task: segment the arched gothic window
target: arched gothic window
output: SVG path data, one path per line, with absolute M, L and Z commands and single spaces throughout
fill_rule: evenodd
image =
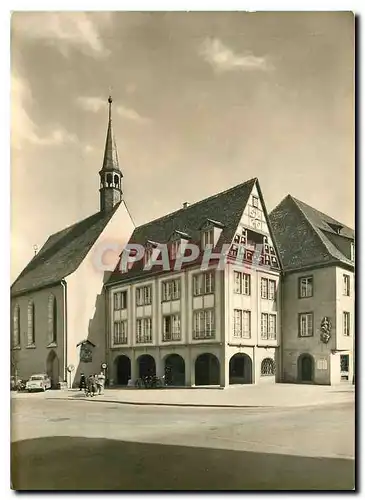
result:
M 16 304 L 14 308 L 13 315 L 13 347 L 19 347 L 20 345 L 20 309 L 19 304 Z
M 271 376 L 275 375 L 275 363 L 273 359 L 269 358 L 264 358 L 261 364 L 261 376 Z
M 57 303 L 56 299 L 52 293 L 49 297 L 48 304 L 48 341 L 49 343 L 53 343 L 57 342 Z
M 28 346 L 31 346 L 35 344 L 35 310 L 33 301 L 29 301 L 28 306 Z

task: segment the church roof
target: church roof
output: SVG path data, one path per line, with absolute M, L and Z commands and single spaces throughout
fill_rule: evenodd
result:
M 354 230 L 325 214 L 289 195 L 270 213 L 269 218 L 281 258 L 284 272 L 318 265 L 342 263 L 351 266 L 355 265 L 350 258 L 350 244 L 354 239 Z
M 112 210 L 105 212 L 100 211 L 84 219 L 79 222 L 51 235 L 41 249 L 29 263 L 14 282 L 11 288 L 11 295 L 18 295 L 36 289 L 48 286 L 59 282 L 67 276 L 73 273 L 80 265 L 96 241 L 119 206 L 119 204 Z
M 253 187 L 256 181 L 259 190 L 258 179 L 254 178 L 225 191 L 210 197 L 140 226 L 135 229 L 128 243 L 139 244 L 145 246 L 149 240 L 160 244 L 169 242 L 174 231 L 179 231 L 190 236 L 190 243 L 200 243 L 201 235 L 201 227 L 208 221 L 216 221 L 223 228 L 214 251 L 218 252 L 224 244 L 231 243 L 239 223 Z M 156 272 L 152 267 L 151 271 L 143 270 L 143 262 L 134 262 L 133 268 L 126 273 L 121 273 L 118 266 L 108 279 L 108 284 L 136 278 L 140 276 L 147 276 Z M 159 266 L 157 272 L 162 272 Z

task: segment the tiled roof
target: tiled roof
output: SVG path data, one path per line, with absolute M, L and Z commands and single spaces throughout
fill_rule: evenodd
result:
M 219 251 L 223 244 L 231 243 L 254 185 L 258 179 L 254 178 L 246 182 L 238 185 L 225 191 L 193 204 L 136 228 L 131 237 L 129 243 L 138 244 L 145 246 L 148 241 L 153 241 L 161 244 L 168 242 L 175 230 L 188 234 L 191 238 L 189 242 L 200 244 L 202 225 L 209 220 L 214 221 L 222 225 L 222 231 L 214 251 Z M 118 268 L 111 275 L 108 284 L 131 279 L 141 275 L 146 276 L 156 271 L 143 271 L 143 264 L 141 261 L 135 263 L 128 273 L 121 273 Z
M 270 213 L 269 218 L 276 242 L 279 250 L 284 271 L 331 263 L 342 263 L 353 266 L 353 262 L 334 243 L 334 236 L 348 240 L 354 239 L 354 231 L 343 224 L 289 195 Z M 339 235 L 330 225 L 341 227 Z
M 100 235 L 119 206 L 119 203 L 113 210 L 106 212 L 98 212 L 87 218 L 50 236 L 36 256 L 32 259 L 13 284 L 11 288 L 11 295 L 17 295 L 29 291 L 56 283 L 72 273 L 78 268 L 97 239 Z

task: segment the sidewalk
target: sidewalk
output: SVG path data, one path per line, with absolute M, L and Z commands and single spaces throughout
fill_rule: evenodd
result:
M 177 389 L 173 388 L 155 389 L 142 389 L 128 388 L 106 389 L 102 395 L 91 398 L 87 398 L 84 393 L 77 390 L 46 392 L 45 397 L 49 399 L 83 400 L 93 402 L 105 402 L 125 404 L 144 405 L 202 407 L 230 407 L 235 408 L 258 407 L 302 407 L 348 403 L 355 403 L 355 389 L 353 385 L 325 386 L 286 384 L 232 386 L 224 390 L 217 388 L 197 388 Z

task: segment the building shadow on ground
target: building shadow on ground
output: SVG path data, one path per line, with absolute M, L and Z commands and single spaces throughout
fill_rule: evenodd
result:
M 353 490 L 355 482 L 355 469 L 354 460 L 325 458 L 311 458 L 287 455 L 157 444 L 118 441 L 105 439 L 73 437 L 47 437 L 14 442 L 11 449 L 12 487 L 17 490 L 166 490 L 174 491 L 189 490 L 337 490 Z

